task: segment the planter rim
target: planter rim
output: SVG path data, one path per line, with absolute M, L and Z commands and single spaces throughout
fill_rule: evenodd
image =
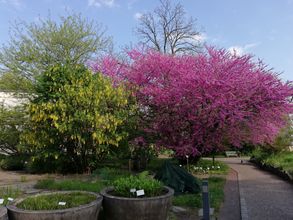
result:
M 160 199 L 166 198 L 171 196 L 174 195 L 174 190 L 171 188 L 167 186 L 163 186 L 164 189 L 168 191 L 164 194 L 159 196 L 150 197 L 134 198 L 133 198 L 117 196 L 112 195 L 107 192 L 114 191 L 114 187 L 108 187 L 102 190 L 100 193 L 103 197 L 111 198 L 120 200 L 137 201 L 155 200 Z
M 98 203 L 102 202 L 103 198 L 101 195 L 93 192 L 83 191 L 74 190 L 70 191 L 55 191 L 51 192 L 39 193 L 35 195 L 31 195 L 24 198 L 19 199 L 14 202 L 13 204 L 9 205 L 6 206 L 7 210 L 11 210 L 11 211 L 19 213 L 36 214 L 42 213 L 47 214 L 58 213 L 62 213 L 70 211 L 78 211 L 78 210 L 91 207 L 97 204 Z M 93 200 L 92 202 L 82 205 L 70 208 L 63 209 L 49 210 L 30 210 L 22 209 L 15 206 L 25 199 L 29 197 L 37 197 L 43 195 L 49 195 L 63 193 L 61 194 L 72 193 L 74 192 L 78 192 L 91 194 L 96 196 L 96 200 Z
M 6 207 L 2 206 L 4 207 L 0 207 L 0 217 L 5 216 L 3 215 L 7 214 L 7 210 Z

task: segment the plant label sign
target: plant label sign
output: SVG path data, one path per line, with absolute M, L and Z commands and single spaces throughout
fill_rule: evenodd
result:
M 0 201 L 0 205 L 4 203 L 4 199 L 1 198 Z
M 14 199 L 10 197 L 8 197 L 8 201 L 12 202 Z
M 132 189 L 130 189 L 131 194 L 132 193 L 135 193 L 136 191 L 136 189 L 134 188 Z
M 65 206 L 66 204 L 66 202 L 59 202 L 58 205 Z
M 141 196 L 145 195 L 144 190 L 142 188 L 141 190 L 137 190 L 136 193 L 138 197 Z

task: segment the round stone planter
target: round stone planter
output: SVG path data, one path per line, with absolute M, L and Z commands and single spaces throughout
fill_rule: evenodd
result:
M 96 195 L 97 199 L 91 202 L 91 203 L 72 208 L 55 210 L 40 210 L 36 211 L 30 210 L 24 210 L 16 207 L 17 204 L 25 199 L 18 200 L 11 205 L 8 205 L 7 208 L 8 216 L 9 220 L 81 220 L 79 219 L 86 220 L 97 220 L 98 216 L 102 203 L 103 198 L 99 195 L 91 192 L 85 192 L 87 193 Z M 59 191 L 57 192 L 43 193 L 35 195 L 34 196 L 54 194 L 57 193 L 63 193 L 78 192 L 76 191 Z
M 4 207 L 0 207 L 0 220 L 7 220 L 8 219 L 7 214 L 7 209 Z
M 171 204 L 172 197 L 174 194 L 174 190 L 168 187 L 164 187 L 166 193 L 160 196 L 155 197 L 141 198 L 131 198 L 121 197 L 110 195 L 115 190 L 112 188 L 107 188 L 102 190 L 101 194 L 103 197 L 103 214 L 105 219 L 110 220 L 122 220 L 120 219 L 127 220 L 166 220 Z

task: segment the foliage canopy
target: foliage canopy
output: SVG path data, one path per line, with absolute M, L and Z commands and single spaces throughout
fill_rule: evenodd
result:
M 123 85 L 113 86 L 111 80 L 99 73 L 94 74 L 82 65 L 56 65 L 47 71 L 38 79 L 37 94 L 36 99 L 29 105 L 30 119 L 30 129 L 24 135 L 24 139 L 34 152 L 44 152 L 46 157 L 55 158 L 57 161 L 59 157 L 66 158 L 71 165 L 75 163 L 75 168 L 77 172 L 82 172 L 89 168 L 94 161 L 106 155 L 110 149 L 109 146 L 117 147 L 120 141 L 127 137 L 127 132 L 120 128 L 125 125 L 128 119 L 135 110 L 135 105 L 129 104 L 129 94 L 125 89 Z

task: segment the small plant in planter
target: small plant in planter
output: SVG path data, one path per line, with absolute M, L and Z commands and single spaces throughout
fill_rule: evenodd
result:
M 133 198 L 141 196 L 144 197 L 150 197 L 159 196 L 163 194 L 164 194 L 164 189 L 163 184 L 159 181 L 148 177 L 148 172 L 144 172 L 136 176 L 131 176 L 117 179 L 113 184 L 114 188 L 114 195 L 119 196 Z M 141 190 L 143 190 L 143 195 L 136 193 Z
M 43 220 L 47 219 L 62 220 L 84 219 L 85 220 L 97 219 L 98 215 L 102 202 L 102 197 L 97 194 L 89 192 L 75 191 L 61 191 L 59 192 L 43 193 L 31 196 L 18 200 L 12 204 L 7 206 L 8 214 L 9 219 L 18 220 Z
M 138 220 L 142 219 L 145 220 L 162 220 L 167 219 L 168 211 L 171 205 L 172 197 L 174 193 L 174 190 L 170 188 L 165 186 L 160 182 L 156 180 L 149 177 L 147 171 L 140 174 L 141 175 L 126 177 L 117 179 L 113 184 L 113 187 L 108 188 L 104 189 L 101 193 L 103 196 L 103 214 L 106 220 L 118 220 L 120 219 L 129 220 L 135 219 Z
M 70 193 L 60 193 L 44 195 L 29 197 L 25 199 L 16 205 L 17 208 L 28 210 L 54 210 L 71 208 L 80 206 L 86 204 L 90 203 L 96 199 L 96 195 L 80 192 L 74 192 Z

